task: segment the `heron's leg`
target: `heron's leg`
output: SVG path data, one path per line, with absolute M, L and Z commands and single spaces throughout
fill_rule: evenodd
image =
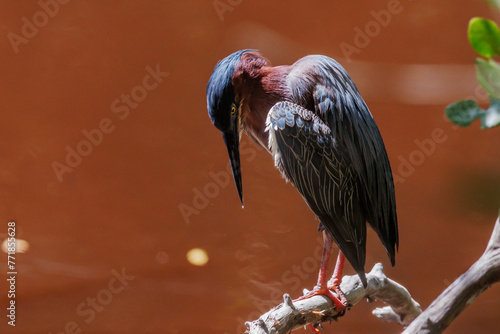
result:
M 335 268 L 334 273 L 332 277 L 328 283 L 328 289 L 334 290 L 337 294 L 341 302 L 344 306 L 345 307 L 347 307 L 347 301 L 343 292 L 341 291 L 340 286 L 341 280 L 343 275 L 343 271 L 345 262 L 345 255 L 339 249 L 339 252 Z
M 327 281 L 327 277 L 328 265 L 332 250 L 333 240 L 327 231 L 323 231 L 324 242 L 322 258 L 319 271 L 317 285 L 310 291 L 303 296 L 293 301 L 305 300 L 304 299 L 310 298 L 316 295 L 325 295 L 331 299 L 335 306 L 336 311 L 340 313 L 345 309 L 346 303 L 336 297 L 328 287 Z M 338 291 L 334 289 L 334 291 Z M 342 293 L 342 297 L 344 296 Z M 336 271 L 337 273 L 337 266 Z M 344 299 L 345 302 L 345 296 Z
M 333 239 L 327 231 L 323 231 L 323 236 L 324 242 L 321 262 L 318 275 L 318 280 L 316 286 L 319 287 L 327 287 L 327 279 L 328 267 L 332 251 Z

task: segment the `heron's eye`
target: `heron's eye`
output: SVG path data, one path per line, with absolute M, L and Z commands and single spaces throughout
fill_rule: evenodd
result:
M 236 108 L 234 104 L 233 103 L 231 110 L 231 114 L 235 114 L 236 110 Z

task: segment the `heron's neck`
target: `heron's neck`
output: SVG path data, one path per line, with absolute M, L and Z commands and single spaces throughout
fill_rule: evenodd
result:
M 255 71 L 253 76 L 247 75 L 243 75 L 239 83 L 235 83 L 235 91 L 239 92 L 239 98 L 241 105 L 241 124 L 244 131 L 258 144 L 269 151 L 268 144 L 268 132 L 265 131 L 267 115 L 274 104 L 280 101 L 289 100 L 290 94 L 286 82 L 286 78 L 290 70 L 289 66 L 280 66 L 274 67 L 268 66 L 264 66 Z

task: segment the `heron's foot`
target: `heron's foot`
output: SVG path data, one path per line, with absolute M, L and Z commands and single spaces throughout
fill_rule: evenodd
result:
M 304 295 L 292 301 L 295 302 L 307 299 L 317 295 L 324 295 L 331 299 L 335 307 L 335 311 L 337 311 L 339 315 L 337 316 L 341 316 L 344 314 L 347 307 L 347 301 L 345 297 L 340 288 L 337 290 L 341 292 L 340 299 L 332 293 L 332 290 L 338 293 L 336 289 L 331 289 L 326 286 L 322 287 L 320 286 L 316 286 Z
M 334 291 L 338 297 L 337 300 L 341 303 L 343 307 L 343 311 L 348 307 L 348 303 L 346 298 L 344 294 L 340 288 L 340 279 L 336 277 L 332 277 L 332 279 L 327 283 L 327 287 L 330 291 Z

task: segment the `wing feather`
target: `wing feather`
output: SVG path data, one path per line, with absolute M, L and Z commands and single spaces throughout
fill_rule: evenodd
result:
M 395 251 L 399 244 L 394 187 L 389 161 L 381 135 L 369 110 L 350 77 L 340 64 L 327 56 L 307 56 L 293 64 L 287 80 L 291 94 L 290 101 L 279 102 L 271 108 L 266 122 L 269 133 L 269 145 L 277 167 L 286 179 L 293 183 L 359 275 L 365 281 L 364 271 L 366 240 L 366 221 L 370 224 L 381 240 L 394 266 L 395 260 Z
M 278 102 L 269 112 L 267 124 L 270 136 L 270 142 L 277 166 L 288 181 L 293 183 L 322 224 L 326 228 L 355 270 L 364 278 L 365 247 L 366 241 L 366 221 L 360 206 L 359 183 L 348 154 L 345 149 L 335 141 L 328 126 L 318 117 L 313 112 L 291 102 Z M 286 122 L 279 121 L 286 118 Z
M 364 212 L 366 219 L 380 238 L 393 264 L 395 263 L 395 251 L 399 243 L 394 186 L 390 164 L 380 132 L 369 110 L 352 80 L 343 67 L 334 60 L 325 56 L 309 56 L 303 58 L 293 65 L 294 69 L 289 74 L 289 84 L 294 96 L 293 101 L 309 108 L 322 120 L 331 131 L 331 135 L 341 147 L 345 149 L 358 180 L 361 204 L 361 208 Z M 304 100 L 304 96 L 311 97 Z

